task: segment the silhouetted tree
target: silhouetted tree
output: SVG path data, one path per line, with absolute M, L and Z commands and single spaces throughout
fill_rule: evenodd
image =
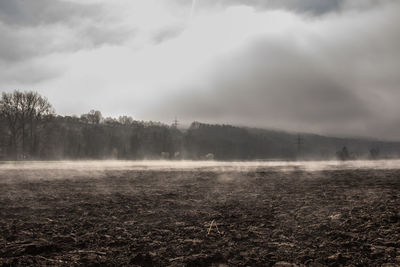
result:
M 89 113 L 81 115 L 81 120 L 84 122 L 91 124 L 96 124 L 96 125 L 101 123 L 103 119 L 102 115 L 100 111 L 92 110 L 90 110 Z
M 380 154 L 380 149 L 378 148 L 374 148 L 370 149 L 369 153 L 371 154 L 369 155 L 371 159 L 378 159 Z
M 342 150 L 337 152 L 337 156 L 340 160 L 345 161 L 350 159 L 350 155 L 348 150 L 346 146 L 345 145 L 342 149 Z
M 54 112 L 52 107 L 46 98 L 42 97 L 36 92 L 29 91 L 27 92 L 21 92 L 16 90 L 12 93 L 2 93 L 2 97 L 0 100 L 0 116 L 2 116 L 6 122 L 6 125 L 8 129 L 12 157 L 17 158 L 21 155 L 25 157 L 26 153 L 33 154 L 35 147 L 35 139 L 37 135 L 37 130 L 41 120 L 46 116 L 51 116 Z M 29 149 L 25 144 L 29 143 Z
M 118 118 L 118 122 L 125 125 L 128 125 L 133 123 L 133 118 L 129 116 L 121 116 Z

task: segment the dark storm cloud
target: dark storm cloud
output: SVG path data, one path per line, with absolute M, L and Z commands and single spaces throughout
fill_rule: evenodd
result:
M 0 21 L 6 24 L 18 26 L 36 26 L 40 24 L 48 24 L 69 22 L 75 19 L 79 19 L 96 16 L 101 11 L 101 7 L 98 5 L 87 5 L 63 1 L 57 0 L 0 0 Z
M 116 28 L 111 24 L 106 23 L 108 18 L 106 12 L 102 6 L 98 4 L 82 4 L 58 0 L 0 0 L 0 36 L 2 36 L 0 43 L 0 61 L 5 61 L 12 64 L 21 61 L 29 60 L 35 57 L 40 57 L 55 53 L 73 52 L 83 49 L 91 49 L 106 44 L 119 44 L 132 34 L 132 31 L 121 27 Z
M 92 50 L 105 45 L 118 45 L 134 34 L 132 30 L 121 26 L 115 26 L 110 15 L 101 4 L 82 4 L 58 0 L 0 0 L 0 69 L 1 89 L 5 89 L 2 84 L 10 84 L 33 85 L 47 80 L 51 80 L 63 74 L 63 70 L 59 68 L 63 61 L 54 55 L 61 54 L 69 55 L 84 50 Z
M 208 78 L 213 87 L 206 90 L 193 90 L 168 109 L 176 107 L 175 113 L 189 117 L 208 120 L 212 119 L 257 125 L 274 125 L 284 120 L 286 128 L 291 125 L 297 127 L 299 122 L 306 124 L 311 124 L 336 123 L 347 124 L 369 115 L 369 110 L 365 107 L 365 103 L 352 90 L 330 76 L 320 65 L 307 54 L 287 44 L 269 40 L 259 40 L 256 44 L 252 44 L 240 55 L 220 61 L 216 69 L 220 71 Z
M 286 9 L 299 12 L 304 12 L 313 14 L 317 15 L 322 14 L 329 12 L 338 10 L 340 7 L 341 0 L 286 0 L 271 0 L 267 1 L 263 0 L 250 0 L 246 1 L 236 0 L 220 0 L 215 1 L 211 0 L 206 1 L 198 1 L 207 4 L 232 5 L 242 4 L 264 9 L 269 9 L 273 8 Z
M 184 121 L 197 120 L 211 122 L 229 122 L 234 124 L 263 127 L 282 128 L 287 130 L 315 132 L 339 135 L 343 134 L 352 135 L 377 136 L 382 138 L 399 139 L 400 135 L 398 114 L 400 114 L 400 93 L 398 86 L 400 82 L 400 31 L 398 30 L 400 5 L 394 2 L 391 6 L 362 13 L 348 13 L 311 26 L 311 30 L 305 25 L 294 28 L 291 34 L 282 34 L 256 38 L 234 55 L 219 58 L 212 67 L 211 75 L 202 78 L 207 80 L 208 88 L 194 86 L 183 94 L 172 96 L 170 102 L 159 114 L 178 115 Z
M 197 0 L 196 3 L 197 8 L 214 8 L 219 7 L 223 8 L 235 5 L 243 5 L 250 6 L 258 10 L 262 10 L 281 9 L 293 12 L 315 16 L 318 16 L 333 12 L 342 12 L 348 10 L 360 10 L 374 8 L 383 4 L 397 1 L 395 0 Z M 176 1 L 181 4 L 192 5 L 192 0 L 171 0 Z

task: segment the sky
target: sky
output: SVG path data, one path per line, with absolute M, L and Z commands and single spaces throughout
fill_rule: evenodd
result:
M 171 123 L 176 116 L 183 126 L 196 121 L 341 136 L 361 136 L 400 141 L 400 1 L 394 0 L 153 0 L 0 0 L 0 91 L 33 90 L 48 98 L 58 114 L 69 115 L 86 113 L 92 109 L 99 110 L 106 116 L 128 115 L 138 120 L 150 120 Z

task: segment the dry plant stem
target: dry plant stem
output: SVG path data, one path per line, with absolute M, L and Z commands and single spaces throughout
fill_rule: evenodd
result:
M 84 250 L 79 250 L 76 252 L 81 253 L 92 253 L 100 255 L 105 255 L 108 253 L 98 251 Z
M 218 228 L 217 223 L 215 223 L 215 227 L 216 227 L 218 233 L 220 234 L 220 232 Z
M 37 257 L 50 262 L 58 263 L 62 263 L 65 261 L 60 260 L 56 260 L 47 258 L 43 256 L 38 255 Z
M 218 233 L 220 234 L 220 232 L 218 228 L 217 223 L 216 224 L 215 220 L 212 220 L 211 224 L 210 222 L 210 227 L 209 227 L 207 235 L 209 235 L 211 231 L 213 224 L 214 224 L 216 228 Z
M 212 226 L 214 222 L 214 220 L 212 220 L 211 224 L 210 222 L 210 227 L 209 227 L 207 235 L 209 235 L 212 228 Z

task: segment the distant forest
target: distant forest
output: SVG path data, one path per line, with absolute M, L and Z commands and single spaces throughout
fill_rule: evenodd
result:
M 25 92 L 15 91 L 11 93 L 2 93 L 0 101 L 0 159 L 6 160 L 77 159 L 189 159 L 195 160 L 202 159 L 229 160 L 259 160 L 328 159 L 337 158 L 344 159 L 389 158 L 398 157 L 400 150 L 400 142 L 382 142 L 376 140 L 326 137 L 312 134 L 297 134 L 279 131 L 239 127 L 228 125 L 215 125 L 193 122 L 188 129 L 179 129 L 176 123 L 169 125 L 157 122 L 147 122 L 135 120 L 128 116 L 121 116 L 117 118 L 104 118 L 100 111 L 93 110 L 80 116 L 61 116 L 56 114 L 52 106 L 46 98 L 33 91 Z

